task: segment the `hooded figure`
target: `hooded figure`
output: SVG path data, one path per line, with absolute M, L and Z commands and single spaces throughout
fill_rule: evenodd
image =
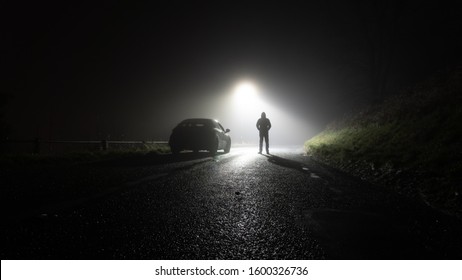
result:
M 259 138 L 260 136 L 259 145 L 259 153 L 262 153 L 262 149 L 263 139 L 265 139 L 266 147 L 266 153 L 269 154 L 269 137 L 268 133 L 271 127 L 271 123 L 269 119 L 267 117 L 266 119 L 266 114 L 267 113 L 263 112 L 261 114 L 261 118 L 257 120 L 256 126 L 259 131 Z

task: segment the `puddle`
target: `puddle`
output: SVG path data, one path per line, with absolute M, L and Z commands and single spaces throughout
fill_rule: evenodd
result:
M 320 179 L 321 177 L 315 174 L 316 173 L 312 173 L 310 174 L 311 178 Z

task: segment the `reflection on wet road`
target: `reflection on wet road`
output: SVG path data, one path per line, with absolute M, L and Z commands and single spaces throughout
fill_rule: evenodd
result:
M 425 207 L 321 165 L 304 156 L 300 149 L 282 148 L 272 150 L 272 155 L 258 155 L 256 148 L 235 148 L 228 154 L 222 154 L 212 158 L 205 157 L 177 162 L 172 160 L 164 164 L 151 164 L 147 161 L 141 164 L 152 169 L 151 175 L 138 178 L 108 197 L 51 213 L 47 219 L 27 219 L 4 229 L 4 255 L 8 258 L 37 258 L 196 259 L 420 259 L 461 258 L 461 222 L 441 215 Z

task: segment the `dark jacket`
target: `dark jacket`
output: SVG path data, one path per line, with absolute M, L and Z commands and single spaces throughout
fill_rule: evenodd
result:
M 271 123 L 269 119 L 267 118 L 259 118 L 256 124 L 257 129 L 261 132 L 259 133 L 268 133 L 271 127 Z

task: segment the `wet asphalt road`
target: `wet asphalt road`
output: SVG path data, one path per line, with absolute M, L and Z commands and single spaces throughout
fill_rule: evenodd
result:
M 183 161 L 152 165 L 151 175 L 137 178 L 129 183 L 125 183 L 110 193 L 54 207 L 44 214 L 2 225 L 2 259 L 296 259 L 461 259 L 461 246 L 462 227 L 460 221 L 438 213 L 427 207 L 319 164 L 302 154 L 301 149 L 281 148 L 272 150 L 272 155 L 258 155 L 254 148 L 233 148 L 229 154 L 221 154 L 213 158 L 202 155 Z

